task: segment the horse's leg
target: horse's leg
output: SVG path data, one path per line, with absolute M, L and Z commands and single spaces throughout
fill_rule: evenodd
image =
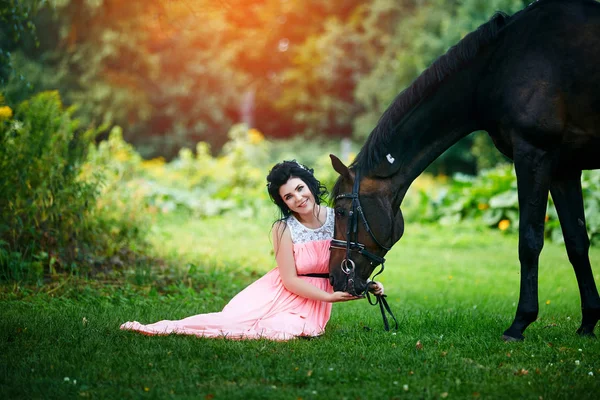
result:
M 574 269 L 580 291 L 582 312 L 582 323 L 577 333 L 583 336 L 594 336 L 594 328 L 600 317 L 600 299 L 594 279 L 588 253 L 590 244 L 586 228 L 581 183 L 581 170 L 569 176 L 554 178 L 550 190 L 559 218 L 569 259 Z
M 519 207 L 520 211 L 519 218 L 519 257 L 521 266 L 520 295 L 515 318 L 512 324 L 504 333 L 503 338 L 508 341 L 524 339 L 523 332 L 529 325 L 537 319 L 539 309 L 538 296 L 538 269 L 539 255 L 543 247 L 544 237 L 544 226 L 550 182 L 551 170 L 553 162 L 550 153 L 538 149 L 523 140 L 515 138 L 514 155 L 514 161 L 518 187 Z

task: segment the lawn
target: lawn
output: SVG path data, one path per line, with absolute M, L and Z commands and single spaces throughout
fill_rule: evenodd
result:
M 546 242 L 540 262 L 540 318 L 528 328 L 524 342 L 504 343 L 500 334 L 510 325 L 518 302 L 519 274 L 516 237 L 479 226 L 460 225 L 452 227 L 408 224 L 404 237 L 389 254 L 385 273 L 380 276 L 400 325 L 396 332 L 385 332 L 378 309 L 364 301 L 336 304 L 325 335 L 319 339 L 283 342 L 222 340 L 180 336 L 149 337 L 117 329 L 126 320 L 153 322 L 162 319 L 176 319 L 198 313 L 217 311 L 240 289 L 274 266 L 269 235 L 271 214 L 247 219 L 235 217 L 201 220 L 178 215 L 158 218 L 150 233 L 156 255 L 166 262 L 159 268 L 141 265 L 124 272 L 88 280 L 79 277 L 61 278 L 42 288 L 5 283 L 0 289 L 0 398 L 162 398 L 219 399 L 453 399 L 597 399 L 600 382 L 600 342 L 575 335 L 580 319 L 580 304 L 576 281 L 562 245 Z M 591 249 L 596 281 L 600 282 L 600 249 Z

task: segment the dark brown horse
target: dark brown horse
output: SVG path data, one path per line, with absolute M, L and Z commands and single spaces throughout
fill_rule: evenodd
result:
M 353 163 L 348 167 L 332 155 L 332 165 L 340 175 L 334 189 L 336 217 L 335 238 L 330 260 L 330 279 L 335 289 L 361 293 L 366 288 L 366 281 L 387 251 L 403 235 L 404 223 L 400 206 L 411 183 L 440 155 L 459 140 L 477 129 L 487 131 L 498 149 L 514 161 L 518 185 L 520 217 L 519 232 L 519 257 L 521 265 L 520 295 L 514 322 L 504 333 L 504 340 L 522 340 L 525 329 L 538 317 L 538 263 L 544 240 L 544 221 L 548 197 L 550 192 L 558 213 L 569 259 L 573 266 L 581 295 L 582 321 L 578 334 L 591 336 L 600 317 L 600 301 L 588 255 L 589 241 L 586 229 L 581 186 L 581 170 L 600 168 L 600 3 L 592 0 L 540 0 L 512 16 L 498 14 L 467 36 L 437 60 L 397 97 L 382 116 Z

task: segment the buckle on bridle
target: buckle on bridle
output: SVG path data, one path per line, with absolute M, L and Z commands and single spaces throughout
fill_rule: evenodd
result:
M 353 260 L 346 258 L 344 259 L 343 259 L 340 266 L 341 266 L 342 272 L 346 274 L 346 275 L 350 275 L 350 274 L 355 268 L 355 264 Z M 348 266 L 348 263 L 350 263 L 350 266 Z

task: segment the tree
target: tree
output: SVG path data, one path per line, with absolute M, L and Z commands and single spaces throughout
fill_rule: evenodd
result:
M 0 85 L 4 85 L 13 71 L 10 59 L 11 52 L 17 47 L 24 36 L 28 34 L 32 36 L 35 41 L 37 41 L 35 26 L 32 21 L 32 18 L 36 13 L 39 7 L 45 0 L 0 0 Z

